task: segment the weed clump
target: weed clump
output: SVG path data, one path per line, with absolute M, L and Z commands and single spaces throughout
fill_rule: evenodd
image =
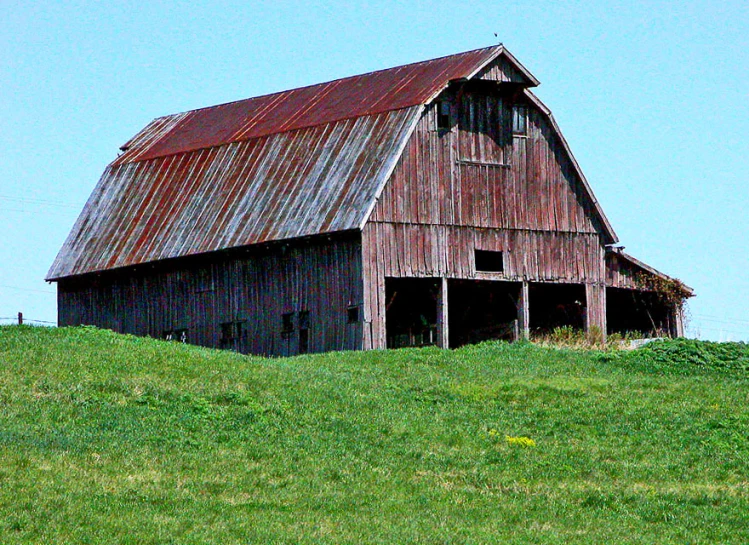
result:
M 638 355 L 643 357 L 656 364 L 670 367 L 675 366 L 694 365 L 709 368 L 724 368 L 749 370 L 749 345 L 742 342 L 725 342 L 721 343 L 680 338 L 678 339 L 658 340 L 647 344 L 636 351 Z

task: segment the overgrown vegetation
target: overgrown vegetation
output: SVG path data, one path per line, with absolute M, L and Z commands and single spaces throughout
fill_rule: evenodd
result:
M 746 513 L 749 508 L 749 433 L 747 345 L 660 340 L 635 351 L 552 349 L 529 344 L 486 343 L 449 352 L 431 348 L 382 352 L 340 353 L 270 360 L 115 334 L 93 329 L 46 329 L 14 326 L 0 328 L 0 532 L 3 543 L 388 543 L 566 543 L 749 543 Z
M 670 340 L 656 340 L 644 346 L 636 353 L 635 360 L 650 365 L 653 370 L 668 367 L 687 373 L 693 372 L 693 366 L 714 369 L 735 369 L 743 371 L 749 371 L 749 344 L 738 342 L 726 342 L 720 343 L 681 338 Z
M 654 293 L 658 301 L 665 306 L 674 307 L 680 310 L 684 308 L 685 301 L 693 294 L 680 279 L 658 276 L 648 272 L 644 272 L 635 275 L 634 280 L 639 289 Z
M 532 332 L 531 337 L 532 342 L 545 347 L 554 348 L 597 349 L 604 349 L 629 348 L 631 341 L 643 339 L 642 333 L 637 332 L 628 332 L 623 335 L 618 333 L 608 334 L 605 341 L 602 332 L 597 326 L 593 326 L 590 332 L 569 326 L 559 326 L 548 332 Z

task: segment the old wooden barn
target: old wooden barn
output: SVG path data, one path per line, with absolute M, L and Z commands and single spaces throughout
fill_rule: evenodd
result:
M 48 280 L 57 282 L 59 325 L 89 324 L 118 331 L 267 355 L 434 344 L 447 347 L 493 338 L 513 338 L 566 325 L 596 333 L 636 331 L 647 334 L 682 335 L 681 300 L 692 291 L 613 246 L 619 241 L 550 112 L 531 91 L 539 81 L 501 45 L 269 95 L 158 118 L 120 148 L 123 152 L 107 167 L 50 270 Z

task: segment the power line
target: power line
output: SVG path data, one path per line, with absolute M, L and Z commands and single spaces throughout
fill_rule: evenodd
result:
M 701 318 L 696 321 L 703 321 L 713 323 L 721 324 L 725 324 L 731 326 L 736 326 L 749 329 L 749 324 L 745 324 L 740 322 L 729 321 L 714 319 L 705 318 Z
M 17 202 L 25 204 L 40 204 L 46 206 L 51 206 L 71 208 L 81 209 L 83 205 L 48 200 L 31 198 L 22 198 L 6 196 L 0 195 L 0 199 L 4 200 Z
M 726 323 L 744 323 L 749 324 L 749 320 L 746 320 L 734 318 L 728 318 L 729 321 L 724 321 L 723 319 L 716 316 L 706 315 L 692 315 L 696 318 L 700 318 L 705 319 L 709 321 L 723 321 Z
M 723 333 L 727 333 L 739 335 L 749 335 L 749 332 L 745 330 L 743 331 L 738 331 L 721 328 L 704 327 L 698 326 L 693 326 L 691 329 L 699 331 L 704 330 L 713 331 Z
M 23 322 L 24 324 L 28 322 L 31 323 L 43 324 L 52 325 L 57 325 L 56 322 L 40 320 L 30 319 L 23 317 Z M 12 321 L 14 324 L 17 323 L 18 319 L 17 317 L 0 317 L 0 321 Z
M 9 212 L 13 212 L 26 214 L 39 213 L 39 211 L 30 209 L 26 210 L 18 209 L 0 208 L 0 211 Z M 60 210 L 48 210 L 43 212 L 46 214 L 52 214 L 60 216 L 70 216 L 72 212 Z
M 56 292 L 54 291 L 36 289 L 28 288 L 24 288 L 15 286 L 5 285 L 0 285 L 0 288 L 4 288 L 22 291 L 26 291 L 33 292 L 51 294 L 56 294 Z

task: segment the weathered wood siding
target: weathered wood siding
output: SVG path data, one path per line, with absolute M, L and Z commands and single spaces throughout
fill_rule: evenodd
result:
M 364 258 L 365 304 L 365 347 L 381 347 L 385 341 L 384 319 L 385 307 L 385 277 L 440 277 L 470 279 L 489 279 L 515 281 L 527 280 L 553 282 L 603 284 L 603 248 L 596 234 L 575 234 L 571 233 L 477 228 L 470 227 L 371 222 L 363 230 L 362 249 Z M 501 251 L 504 257 L 504 270 L 501 274 L 476 271 L 474 249 Z M 598 323 L 600 311 L 597 307 L 594 323 Z
M 369 223 L 362 234 L 365 259 L 370 265 L 370 270 L 386 276 L 425 277 L 443 276 L 468 279 L 483 278 L 489 275 L 512 281 L 526 279 L 537 281 L 566 282 L 603 282 L 603 250 L 596 235 L 553 232 L 490 229 L 469 227 L 386 223 Z M 500 273 L 487 273 L 475 270 L 474 249 L 501 251 L 504 255 L 504 271 Z
M 605 257 L 606 285 L 610 287 L 641 290 L 642 286 L 635 280 L 637 276 L 643 274 L 642 269 L 638 267 L 614 253 L 607 253 Z
M 522 83 L 526 81 L 522 74 L 503 56 L 501 56 L 489 64 L 476 75 L 477 79 L 489 80 L 501 82 L 507 82 Z
M 188 343 L 212 347 L 231 347 L 245 353 L 268 355 L 293 355 L 299 352 L 299 312 L 309 311 L 308 352 L 361 349 L 362 321 L 349 323 L 348 308 L 362 305 L 361 248 L 359 235 L 349 235 L 326 241 L 322 239 L 256 248 L 242 256 L 222 257 L 216 254 L 156 269 L 147 267 L 61 280 L 58 286 L 59 325 L 92 325 L 120 332 L 161 338 L 166 331 L 186 330 Z M 241 323 L 242 336 L 234 344 L 222 343 L 222 323 Z M 283 333 L 282 316 L 292 312 L 293 332 Z
M 528 123 L 527 136 L 511 136 L 511 104 L 508 99 L 494 99 L 493 107 L 483 93 L 464 94 L 461 100 L 447 96 L 463 106 L 452 109 L 452 128 L 448 131 L 436 130 L 436 106 L 428 108 L 418 124 L 370 217 L 370 221 L 455 225 L 509 229 L 523 229 L 588 233 L 597 233 L 601 230 L 595 218 L 594 207 L 563 148 L 542 114 L 528 105 Z M 497 118 L 502 118 L 503 130 L 489 129 L 486 124 Z M 491 112 L 501 102 L 502 113 Z M 467 105 L 474 103 L 474 114 L 470 113 Z M 459 123 L 472 115 L 475 121 Z
M 567 153 L 543 114 L 527 103 L 527 129 L 525 135 L 512 135 L 512 100 L 509 95 L 493 94 L 487 89 L 476 91 L 449 91 L 443 98 L 452 101 L 450 130 L 437 130 L 437 105 L 429 107 L 420 120 L 363 231 L 362 248 L 364 258 L 365 306 L 365 347 L 383 347 L 385 340 L 385 277 L 422 276 L 519 281 L 581 283 L 590 285 L 591 302 L 588 323 L 600 327 L 605 319 L 604 278 L 604 247 L 594 202 L 590 199 Z M 501 273 L 476 272 L 474 249 L 503 251 L 504 269 Z

